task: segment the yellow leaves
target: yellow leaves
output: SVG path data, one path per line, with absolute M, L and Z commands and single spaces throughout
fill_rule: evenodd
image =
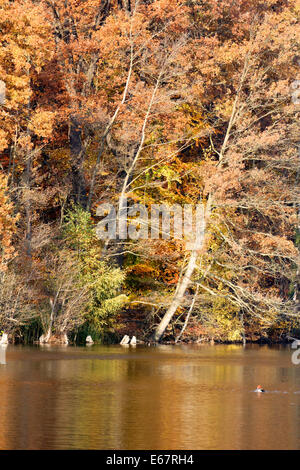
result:
M 7 134 L 4 130 L 0 128 L 0 151 L 3 151 L 7 146 L 8 142 L 8 138 Z
M 137 194 L 136 192 L 132 191 L 127 193 L 126 192 L 126 197 L 128 198 L 135 203 L 138 203 L 142 201 L 142 197 Z M 118 194 L 118 196 L 119 198 L 121 194 Z
M 12 87 L 18 89 L 23 89 L 29 87 L 29 80 L 27 76 L 26 75 L 20 76 L 15 75 L 17 74 L 13 74 L 9 76 L 8 75 L 7 81 L 11 88 Z M 10 94 L 11 96 L 11 91 Z
M 151 266 L 147 264 L 140 263 L 140 264 L 135 265 L 128 267 L 126 271 L 128 273 L 126 274 L 131 274 L 142 277 L 145 276 L 157 277 L 159 275 L 159 271 Z
M 19 0 L 14 2 L 4 1 L 0 2 L 0 71 L 1 79 L 6 83 L 6 92 L 5 113 L 0 113 L 0 149 L 7 148 L 14 138 L 16 127 L 26 129 L 28 124 L 28 120 L 31 110 L 31 103 L 34 92 L 33 87 L 34 79 L 46 63 L 50 61 L 54 51 L 54 37 L 50 34 L 51 25 L 46 18 L 43 2 L 38 5 L 30 0 Z M 46 113 L 38 115 L 39 111 L 36 111 L 30 122 L 30 130 L 34 130 L 37 136 L 48 138 L 52 130 L 52 117 Z M 28 143 L 22 142 L 21 147 L 28 147 Z
M 221 117 L 225 120 L 229 120 L 232 113 L 233 107 L 233 98 L 229 98 L 225 100 L 224 99 L 217 105 L 215 107 L 216 114 Z
M 70 158 L 70 149 L 68 148 L 57 148 L 59 149 L 54 149 L 49 152 L 49 153 L 51 159 L 54 163 L 55 167 L 60 169 L 60 170 L 64 171 L 70 168 L 70 163 L 71 165 Z
M 194 140 L 194 145 L 197 147 L 205 142 L 205 137 L 210 129 L 210 127 L 202 111 L 195 106 L 189 104 L 185 104 L 180 107 L 180 109 L 187 118 L 187 128 L 189 136 Z M 182 125 L 186 124 L 183 121 Z
M 51 137 L 54 123 L 55 113 L 50 111 L 45 111 L 41 109 L 37 109 L 31 118 L 28 126 L 30 130 L 34 132 L 37 136 L 49 139 Z
M 208 315 L 208 326 L 212 331 L 215 338 L 219 338 L 226 341 L 239 341 L 242 339 L 243 329 L 241 322 L 238 316 L 239 308 L 230 301 L 230 300 L 220 296 L 221 297 L 215 297 L 212 299 L 211 308 Z M 222 290 L 222 295 L 227 293 L 226 289 Z
M 293 5 L 293 9 L 295 13 L 295 14 L 300 15 L 300 2 L 299 0 L 295 0 L 294 7 Z
M 22 134 L 18 139 L 18 147 L 24 151 L 25 152 L 32 150 L 33 146 L 30 136 L 26 134 Z
M 205 161 L 210 161 L 214 154 L 215 153 L 212 146 L 210 145 L 207 147 L 202 149 L 203 156 Z

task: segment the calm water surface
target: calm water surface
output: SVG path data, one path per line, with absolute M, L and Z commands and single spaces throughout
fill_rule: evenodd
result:
M 245 348 L 236 345 L 172 346 L 125 348 L 118 346 L 105 346 L 52 348 L 13 346 L 9 345 L 6 351 L 6 365 L 2 354 L 0 361 L 0 449 L 154 449 L 300 449 L 300 367 L 291 363 L 291 350 L 289 346 L 264 346 L 250 345 Z M 264 395 L 253 392 L 257 384 L 263 385 L 267 391 Z

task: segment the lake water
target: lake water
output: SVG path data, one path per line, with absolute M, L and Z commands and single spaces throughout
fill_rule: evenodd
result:
M 300 449 L 300 365 L 293 365 L 291 361 L 292 350 L 287 346 L 268 346 L 248 345 L 244 348 L 239 345 L 168 346 L 127 348 L 119 346 L 64 347 L 30 347 L 9 345 L 4 358 L 2 353 L 0 364 L 0 449 L 107 449 L 130 450 L 149 449 L 153 450 L 184 449 Z M 253 391 L 258 383 L 266 389 L 266 393 L 258 394 Z

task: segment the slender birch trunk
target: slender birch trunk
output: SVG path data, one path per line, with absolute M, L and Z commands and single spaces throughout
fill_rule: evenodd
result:
M 195 247 L 192 251 L 190 256 L 186 270 L 180 281 L 178 285 L 172 302 L 153 335 L 153 340 L 159 343 L 166 329 L 181 303 L 184 297 L 185 293 L 191 282 L 191 279 L 196 267 L 199 251 L 203 248 L 205 237 L 207 230 L 207 222 L 210 216 L 211 206 L 211 198 L 209 195 L 208 201 L 206 207 L 203 211 L 202 225 L 199 238 L 195 243 Z

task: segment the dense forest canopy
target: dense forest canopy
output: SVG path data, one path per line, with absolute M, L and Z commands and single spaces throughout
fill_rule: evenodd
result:
M 264 338 L 279 339 L 299 327 L 299 147 L 300 2 L 283 0 L 0 0 L 0 329 L 18 341 L 49 340 L 66 335 L 80 342 L 89 334 L 98 339 L 114 340 L 125 334 L 135 334 L 141 339 L 169 339 L 238 341 Z M 137 203 L 150 207 L 154 204 L 202 206 L 204 211 L 203 236 L 198 247 L 189 250 L 186 239 L 147 238 L 100 241 L 96 234 L 97 208 L 104 203 L 112 204 L 119 212 Z

